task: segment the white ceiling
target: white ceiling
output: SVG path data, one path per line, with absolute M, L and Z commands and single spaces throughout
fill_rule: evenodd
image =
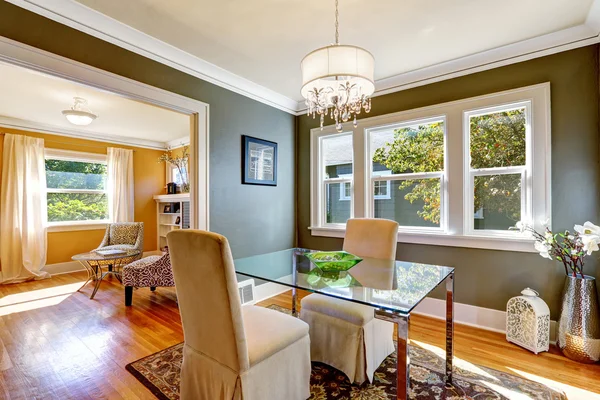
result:
M 333 40 L 333 0 L 169 0 L 130 0 L 124 1 L 76 0 L 84 5 L 188 53 L 294 100 L 301 100 L 300 92 L 301 78 L 299 64 L 304 55 L 315 48 L 330 44 Z M 375 79 L 379 80 L 574 27 L 584 24 L 593 0 L 405 0 L 340 0 L 340 38 L 342 43 L 359 45 L 373 52 L 376 62 Z
M 150 147 L 164 147 L 167 142 L 189 137 L 189 116 L 132 100 L 64 80 L 28 70 L 24 68 L 0 63 L 0 125 L 4 125 L 27 128 L 41 128 L 48 131 L 69 132 L 78 136 L 127 143 L 136 143 Z M 60 111 L 71 108 L 75 96 L 86 98 L 91 111 L 98 115 L 97 119 L 88 126 L 76 126 L 69 123 Z

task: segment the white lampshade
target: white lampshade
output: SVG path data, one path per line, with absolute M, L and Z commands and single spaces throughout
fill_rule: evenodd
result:
M 375 91 L 374 80 L 374 58 L 372 54 L 366 50 L 362 48 L 350 45 L 331 45 L 316 50 L 305 56 L 301 63 L 303 83 L 301 93 L 303 97 L 308 98 L 309 92 L 315 88 L 320 89 L 332 86 L 336 80 L 341 83 L 347 81 L 358 86 L 362 95 L 369 96 Z

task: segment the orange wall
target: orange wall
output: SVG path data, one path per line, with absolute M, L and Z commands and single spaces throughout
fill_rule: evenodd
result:
M 153 195 L 164 193 L 165 179 L 165 168 L 164 163 L 158 163 L 157 158 L 161 155 L 162 151 L 67 137 L 5 128 L 0 128 L 0 133 L 7 133 L 20 134 L 45 139 L 45 148 L 51 148 L 84 152 L 106 154 L 108 147 L 114 147 L 134 149 L 134 214 L 136 222 L 144 222 L 145 239 L 144 244 L 144 251 L 156 250 L 156 237 L 157 233 L 156 208 Z M 92 230 L 53 232 L 48 232 L 48 243 L 47 264 L 51 264 L 70 261 L 72 255 L 94 249 L 99 245 L 103 237 L 104 229 L 100 230 Z M 3 148 L 4 135 L 0 135 L 0 149 Z M 2 165 L 2 154 L 0 150 L 0 177 Z

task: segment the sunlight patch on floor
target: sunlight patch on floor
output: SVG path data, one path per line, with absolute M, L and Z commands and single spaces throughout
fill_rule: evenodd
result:
M 453 362 L 453 366 L 460 368 L 464 370 L 469 371 L 487 379 L 495 381 L 499 381 L 500 380 L 482 369 L 476 365 L 466 361 L 454 356 Z M 433 353 L 440 358 L 445 359 L 446 354 L 445 349 L 422 342 L 411 339 L 410 342 L 415 344 L 420 347 Z
M 67 298 L 73 293 L 77 292 L 84 282 L 75 283 L 48 288 L 13 294 L 0 298 L 0 316 L 51 306 L 58 304 Z
M 542 377 L 513 368 L 507 367 L 512 372 L 530 380 L 538 382 L 543 384 L 549 387 L 555 388 L 559 390 L 564 391 L 567 396 L 569 400 L 600 400 L 600 394 L 595 393 L 582 389 L 560 382 L 549 379 Z

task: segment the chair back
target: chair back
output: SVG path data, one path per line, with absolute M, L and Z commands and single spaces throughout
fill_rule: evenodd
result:
M 384 219 L 362 218 L 348 219 L 346 226 L 346 232 L 343 245 L 343 250 L 358 256 L 363 257 L 393 260 L 396 258 L 398 223 L 395 221 Z
M 122 223 L 111 223 L 107 225 L 108 237 L 108 245 L 136 245 L 140 239 L 140 237 L 143 238 L 143 232 L 144 226 L 143 222 L 126 222 Z
M 197 230 L 177 230 L 168 233 L 167 239 L 184 333 L 185 344 L 200 353 L 237 372 L 247 370 L 249 365 L 247 347 L 242 317 L 241 305 L 232 255 L 227 239 L 223 235 Z

